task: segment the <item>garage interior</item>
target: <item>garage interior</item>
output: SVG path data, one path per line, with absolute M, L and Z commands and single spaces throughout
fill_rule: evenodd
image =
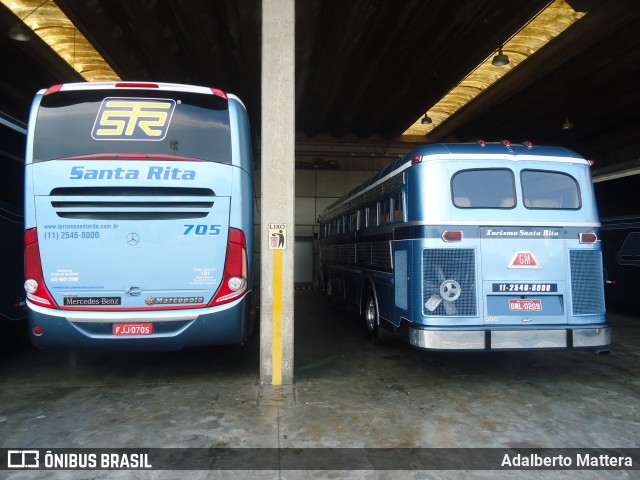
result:
M 531 1 L 517 8 L 507 0 L 470 0 L 456 3 L 412 0 L 395 3 L 365 0 L 346 3 L 333 0 L 296 1 L 295 86 L 296 110 L 296 161 L 318 168 L 335 168 L 331 160 L 341 159 L 340 169 L 372 171 L 371 158 L 396 157 L 407 150 L 406 143 L 422 144 L 446 140 L 465 142 L 483 139 L 567 146 L 596 161 L 596 168 L 617 167 L 640 156 L 635 135 L 638 128 L 638 35 L 640 8 L 633 0 L 570 0 L 550 3 L 563 17 L 546 19 L 518 43 L 509 44 L 550 2 L 546 0 Z M 0 5 L 0 25 L 7 34 L 12 28 L 39 22 L 36 30 L 66 36 L 49 41 L 66 42 L 70 62 L 85 70 L 84 77 L 33 33 L 28 41 L 17 41 L 6 34 L 0 37 L 6 67 L 1 74 L 0 111 L 25 123 L 34 93 L 53 84 L 94 79 L 150 80 L 215 86 L 242 98 L 251 116 L 259 169 L 261 8 L 260 0 L 135 1 L 5 0 Z M 442 123 L 432 109 L 442 98 L 487 59 L 492 59 L 502 45 L 511 63 L 493 69 L 508 73 Z M 99 71 L 92 77 L 92 65 L 80 65 L 80 33 L 113 70 L 110 76 Z M 434 120 L 425 136 L 408 130 L 427 114 Z M 56 18 L 51 9 L 57 5 L 68 20 L 66 24 L 46 26 Z
M 246 345 L 157 354 L 37 351 L 22 347 L 2 350 L 0 370 L 5 387 L 0 394 L 0 432 L 4 448 L 157 447 L 203 448 L 378 447 L 615 448 L 638 447 L 640 338 L 635 316 L 611 312 L 614 342 L 610 356 L 598 356 L 586 351 L 459 354 L 417 351 L 398 343 L 382 349 L 367 343 L 360 323 L 349 310 L 330 310 L 317 287 L 317 218 L 324 208 L 356 185 L 418 145 L 437 142 L 522 141 L 567 147 L 594 161 L 593 178 L 634 173 L 640 160 L 640 35 L 640 4 L 631 0 L 533 0 L 517 6 L 506 0 L 422 1 L 340 0 L 297 0 L 295 6 L 295 283 L 299 288 L 295 294 L 295 383 L 285 388 L 263 386 L 257 372 L 260 344 L 255 338 Z M 261 28 L 261 0 L 83 0 L 0 0 L 0 45 L 5 65 L 0 74 L 0 114 L 25 125 L 35 92 L 57 83 L 114 79 L 211 85 L 239 96 L 247 107 L 251 122 L 257 195 L 269 186 L 261 168 L 262 143 Z M 66 60 L 44 41 L 48 29 L 65 49 Z M 107 67 L 83 61 L 86 44 L 92 47 Z M 476 478 L 515 478 L 513 472 L 479 472 Z M 501 53 L 510 59 L 504 66 L 491 64 Z M 260 231 L 260 206 L 257 202 L 256 237 Z M 214 478 L 202 472 L 192 472 L 191 478 Z M 286 478 L 324 478 L 300 473 Z M 603 478 L 594 470 L 580 478 Z M 445 478 L 468 478 L 463 471 Z M 152 478 L 174 478 L 168 471 Z M 404 472 L 383 478 L 407 478 Z M 248 478 L 270 478 L 256 472 Z M 6 478 L 31 478 L 19 473 Z
M 316 219 L 323 209 L 353 187 L 416 146 L 436 142 L 509 141 L 566 146 L 594 162 L 594 178 L 634 170 L 640 155 L 636 134 L 640 126 L 638 82 L 640 73 L 639 23 L 640 5 L 630 0 L 536 0 L 517 7 L 505 0 L 450 2 L 401 1 L 397 3 L 363 0 L 346 3 L 333 0 L 303 0 L 295 3 L 295 237 L 300 249 L 308 251 L 317 230 Z M 257 196 L 261 197 L 261 61 L 261 1 L 253 0 L 136 1 L 4 0 L 0 4 L 1 47 L 7 66 L 0 74 L 0 113 L 26 124 L 32 98 L 38 90 L 57 83 L 113 79 L 186 83 L 214 86 L 238 95 L 248 108 L 252 129 Z M 295 284 L 317 284 L 316 257 L 298 255 Z M 490 64 L 501 48 L 510 63 L 497 66 Z M 13 30 L 29 33 L 23 42 L 8 34 Z M 259 206 L 256 216 L 256 233 L 260 227 Z M 64 59 L 43 38 L 61 50 Z M 84 51 L 92 50 L 97 60 Z

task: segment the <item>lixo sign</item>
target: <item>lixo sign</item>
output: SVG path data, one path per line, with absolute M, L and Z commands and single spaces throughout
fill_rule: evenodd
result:
M 269 223 L 268 240 L 268 245 L 269 249 L 274 250 L 282 250 L 286 249 L 286 224 L 273 224 Z

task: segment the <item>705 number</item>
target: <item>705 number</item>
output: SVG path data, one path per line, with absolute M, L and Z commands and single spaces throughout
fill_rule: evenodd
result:
M 208 235 L 215 236 L 220 234 L 221 230 L 221 225 L 211 225 L 201 224 L 199 225 L 182 225 L 186 228 L 182 235 L 188 235 L 192 233 L 196 235 Z

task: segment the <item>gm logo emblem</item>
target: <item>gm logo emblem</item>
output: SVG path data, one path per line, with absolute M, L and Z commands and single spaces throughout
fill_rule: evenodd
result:
M 126 140 L 149 141 L 159 141 L 165 139 L 176 104 L 173 99 L 119 98 L 110 97 L 103 99 L 92 130 L 92 138 L 96 140 Z

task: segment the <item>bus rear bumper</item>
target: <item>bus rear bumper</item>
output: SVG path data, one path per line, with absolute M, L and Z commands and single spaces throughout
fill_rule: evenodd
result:
M 523 350 L 546 349 L 581 348 L 601 349 L 611 344 L 611 328 L 606 325 L 590 326 L 592 325 L 558 329 L 512 330 L 493 330 L 489 329 L 477 330 L 466 330 L 420 329 L 409 327 L 409 343 L 418 348 L 438 350 Z
M 246 341 L 251 334 L 250 303 L 250 295 L 245 295 L 242 299 L 222 307 L 187 310 L 125 312 L 87 312 L 51 310 L 29 304 L 28 315 L 29 334 L 32 344 L 38 348 L 81 348 L 110 351 L 125 350 L 178 350 L 189 347 L 236 344 Z M 152 323 L 153 334 L 148 335 L 115 336 L 113 325 L 125 323 Z M 41 330 L 39 335 L 33 334 L 36 326 Z

